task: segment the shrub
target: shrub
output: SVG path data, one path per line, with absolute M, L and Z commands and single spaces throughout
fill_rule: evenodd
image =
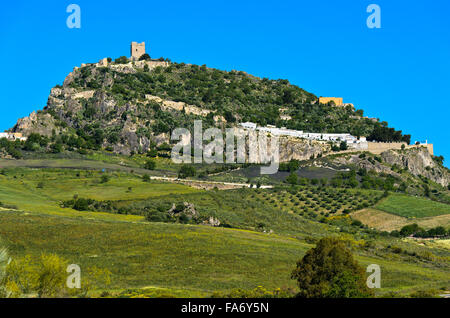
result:
M 115 63 L 120 64 L 127 64 L 128 62 L 128 58 L 124 56 L 122 56 L 120 57 L 116 59 L 115 58 Z
M 149 161 L 148 159 L 144 165 L 144 168 L 148 170 L 154 170 L 156 166 L 156 162 L 155 161 L 150 159 Z
M 287 177 L 286 182 L 292 185 L 294 185 L 298 184 L 298 177 L 296 173 L 295 172 L 291 172 L 291 174 Z
M 408 236 L 413 235 L 419 232 L 424 231 L 418 225 L 414 223 L 414 224 L 404 226 L 400 231 L 400 235 L 405 237 Z
M 350 251 L 345 246 L 341 240 L 334 238 L 323 238 L 317 243 L 316 247 L 308 251 L 305 256 L 301 260 L 297 262 L 297 267 L 292 274 L 292 278 L 297 280 L 298 286 L 300 290 L 298 296 L 304 298 L 362 298 L 373 297 L 373 292 L 366 285 L 365 271 L 354 259 Z
M 186 164 L 181 166 L 179 171 L 178 176 L 180 178 L 194 177 L 196 175 L 196 171 L 195 167 L 191 165 L 186 165 Z
M 147 53 L 143 54 L 139 59 L 139 61 L 142 61 L 147 60 L 147 61 L 151 60 L 151 58 L 149 54 Z
M 347 150 L 348 148 L 347 142 L 343 141 L 340 143 L 339 149 L 343 151 L 343 150 Z
M 109 182 L 110 178 L 109 176 L 104 174 L 104 175 L 101 176 L 100 183 L 105 183 Z

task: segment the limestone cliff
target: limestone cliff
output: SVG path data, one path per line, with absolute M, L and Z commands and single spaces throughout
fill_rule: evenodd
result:
M 419 176 L 423 176 L 435 182 L 444 186 L 448 186 L 450 178 L 448 170 L 436 163 L 428 151 L 426 147 L 420 147 L 404 150 L 389 150 L 381 154 L 383 161 L 391 165 L 396 165 L 402 168 L 406 168 L 414 175 Z
M 354 153 L 344 154 L 330 160 L 337 165 L 351 165 L 357 168 L 362 168 L 368 171 L 375 171 L 381 173 L 393 175 L 397 177 L 401 177 L 400 170 L 405 169 L 414 176 L 423 176 L 445 187 L 450 184 L 450 175 L 447 169 L 436 162 L 426 147 L 416 147 L 403 150 L 388 150 L 381 153 L 377 160 L 374 160 L 373 155 L 361 156 L 361 153 Z

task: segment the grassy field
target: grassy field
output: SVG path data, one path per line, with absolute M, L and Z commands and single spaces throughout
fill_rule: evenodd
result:
M 113 273 L 111 289 L 118 290 L 133 288 L 151 288 L 181 291 L 179 295 L 209 295 L 214 291 L 224 291 L 236 288 L 252 289 L 259 285 L 269 288 L 286 286 L 295 287 L 294 281 L 290 280 L 290 274 L 296 262 L 312 245 L 291 237 L 240 230 L 173 224 L 151 223 L 128 223 L 53 216 L 48 216 L 2 211 L 0 215 L 0 235 L 13 256 L 28 254 L 38 255 L 43 252 L 55 253 L 84 268 L 95 266 L 108 269 Z M 397 258 L 388 260 L 377 257 L 356 256 L 362 265 L 379 264 L 383 272 L 383 289 L 379 292 L 398 291 L 407 291 L 422 288 L 449 286 L 450 280 L 447 269 L 429 264 L 419 264 L 409 263 Z
M 138 208 L 158 206 L 162 204 L 170 207 L 173 203 L 186 202 L 192 203 L 200 215 L 208 218 L 212 216 L 220 220 L 220 222 L 234 228 L 248 229 L 263 232 L 263 231 L 289 235 L 320 237 L 335 230 L 318 222 L 310 220 L 294 213 L 288 213 L 268 204 L 263 200 L 258 200 L 258 198 L 268 195 L 272 195 L 270 190 L 262 189 L 246 189 L 248 188 L 223 191 L 205 191 L 193 193 L 172 195 L 150 198 L 133 205 Z
M 450 205 L 438 202 L 432 201 L 427 199 L 397 194 L 392 194 L 387 198 L 383 200 L 378 204 L 374 208 L 390 213 L 404 217 L 411 218 L 420 218 L 436 216 L 447 214 L 450 214 Z
M 381 231 L 387 231 L 400 230 L 403 226 L 414 223 L 418 224 L 421 227 L 427 229 L 434 228 L 438 226 L 450 227 L 450 214 L 441 215 L 433 217 L 415 218 L 417 219 L 403 217 L 375 209 L 371 208 L 367 208 L 359 211 L 357 211 L 351 214 L 352 218 L 356 219 L 367 225 L 372 228 L 375 228 Z
M 152 286 L 199 290 L 211 292 L 215 290 L 225 290 L 238 287 L 251 288 L 261 285 L 275 288 L 285 285 L 294 286 L 288 275 L 295 265 L 295 261 L 311 246 L 291 238 L 240 230 L 171 224 L 153 223 L 141 224 L 67 218 L 52 216 L 27 215 L 15 212 L 0 212 L 0 235 L 9 247 L 13 255 L 28 254 L 39 254 L 43 252 L 56 253 L 83 267 L 96 266 L 109 269 L 113 274 L 112 288 L 131 288 Z
M 143 182 L 141 177 L 125 172 L 103 173 L 99 171 L 74 170 L 70 169 L 41 169 L 16 168 L 4 170 L 0 177 L 0 203 L 17 206 L 17 209 L 29 212 L 66 214 L 77 215 L 83 214 L 70 209 L 64 209 L 59 206 L 62 201 L 71 199 L 74 195 L 97 200 L 140 200 L 163 195 L 194 193 L 202 191 L 184 185 L 157 181 Z M 101 184 L 101 175 L 109 175 L 109 181 Z M 124 216 L 122 217 L 136 219 L 136 216 Z M 110 216 L 108 218 L 121 216 Z
M 176 296 L 199 297 L 209 296 L 215 291 L 228 291 L 235 288 L 252 289 L 260 285 L 270 289 L 296 286 L 289 276 L 296 263 L 313 244 L 315 240 L 325 236 L 339 236 L 358 243 L 354 253 L 361 265 L 378 264 L 382 266 L 383 288 L 379 293 L 394 291 L 407 293 L 416 289 L 450 287 L 449 252 L 447 245 L 423 246 L 389 237 L 383 237 L 362 228 L 349 225 L 352 221 L 347 215 L 347 225 L 319 221 L 376 204 L 383 193 L 379 191 L 305 187 L 279 187 L 272 189 L 238 189 L 223 191 L 198 190 L 184 185 L 164 182 L 143 182 L 139 174 L 126 171 L 102 172 L 98 169 L 68 168 L 26 168 L 16 166 L 0 170 L 0 201 L 4 206 L 0 211 L 0 238 L 8 247 L 13 257 L 29 254 L 55 253 L 84 268 L 95 266 L 108 269 L 113 273 L 111 290 L 118 293 L 123 292 L 132 297 L 134 292 L 125 292 L 129 289 L 145 290 L 145 295 L 154 296 L 165 294 Z M 84 212 L 60 207 L 61 201 L 72 199 L 73 195 L 98 200 L 111 200 L 141 208 L 184 202 L 192 203 L 200 215 L 216 217 L 230 228 L 147 222 L 143 216 L 117 214 L 102 212 Z M 379 204 L 385 203 L 402 196 L 392 195 Z M 401 254 L 393 252 L 391 246 L 401 246 Z M 103 175 L 110 176 L 107 182 L 100 182 Z M 362 248 L 369 240 L 371 248 Z M 14 205 L 18 209 L 13 209 L 5 205 Z M 403 217 L 381 212 L 397 218 Z

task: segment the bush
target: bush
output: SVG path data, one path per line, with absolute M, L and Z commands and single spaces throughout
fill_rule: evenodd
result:
M 342 151 L 347 150 L 348 148 L 347 142 L 343 141 L 340 143 L 339 149 Z
M 409 295 L 410 298 L 436 298 L 438 293 L 436 290 L 420 290 L 415 292 L 414 292 Z
M 345 246 L 341 240 L 334 238 L 323 238 L 317 243 L 316 247 L 308 251 L 305 256 L 301 260 L 297 262 L 297 267 L 292 274 L 292 278 L 297 280 L 298 286 L 300 290 L 298 296 L 304 298 L 362 298 L 373 297 L 373 291 L 369 289 L 366 285 L 365 271 L 354 259 L 350 251 Z
M 412 225 L 407 225 L 403 227 L 402 228 L 400 231 L 400 235 L 404 237 L 413 235 L 419 232 L 424 231 L 416 224 L 410 224 Z
M 286 182 L 292 185 L 294 185 L 298 184 L 298 177 L 296 173 L 295 172 L 291 172 L 291 174 L 287 177 Z
M 148 170 L 154 170 L 156 166 L 156 162 L 153 160 L 147 160 L 145 164 L 144 163 L 144 168 Z
M 115 63 L 118 64 L 127 64 L 128 62 L 128 58 L 124 56 L 120 57 L 116 59 L 115 58 Z
M 144 61 L 144 60 L 148 61 L 152 59 L 151 58 L 149 54 L 147 53 L 143 54 L 139 59 L 139 61 Z
M 100 181 L 100 183 L 105 183 L 109 182 L 110 178 L 108 175 L 102 175 Z
M 155 210 L 148 212 L 145 217 L 147 221 L 152 222 L 167 222 L 170 220 L 170 216 L 167 213 L 156 210 Z
M 187 164 L 183 165 L 182 165 L 179 171 L 178 176 L 180 178 L 194 177 L 196 175 L 196 171 L 195 167 L 191 165 L 185 165 Z
M 52 153 L 61 153 L 63 151 L 63 147 L 61 143 L 56 143 L 52 144 L 50 148 Z
M 154 158 L 158 155 L 158 151 L 156 149 L 152 149 L 148 151 L 147 154 L 148 157 Z

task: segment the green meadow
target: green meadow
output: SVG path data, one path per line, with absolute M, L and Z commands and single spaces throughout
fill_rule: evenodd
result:
M 375 207 L 380 210 L 397 215 L 404 217 L 411 218 L 420 218 L 436 216 L 447 214 L 450 214 L 450 205 L 438 202 L 423 198 L 409 196 L 397 194 L 392 194 L 387 198 L 383 200 L 378 204 Z
M 65 200 L 72 199 L 74 195 L 97 200 L 139 200 L 157 196 L 181 193 L 191 193 L 201 191 L 184 185 L 154 181 L 144 182 L 140 176 L 124 172 L 103 173 L 99 171 L 85 170 L 55 169 L 38 169 L 16 168 L 10 169 L 0 175 L 0 201 L 10 205 L 14 205 L 21 210 L 44 213 L 49 212 L 60 212 L 69 210 L 60 208 L 60 203 Z M 102 183 L 101 178 L 103 174 L 109 177 L 108 182 Z
M 360 205 L 386 204 L 398 200 L 412 199 L 410 206 L 417 206 L 417 198 L 392 195 L 377 203 L 382 191 L 297 187 L 279 187 L 272 189 L 199 190 L 185 185 L 158 181 L 144 182 L 139 173 L 120 170 L 103 172 L 99 169 L 39 168 L 15 167 L 0 169 L 0 239 L 13 257 L 53 252 L 84 269 L 94 266 L 112 271 L 112 280 L 109 290 L 118 294 L 123 293 L 129 296 L 145 294 L 154 297 L 164 295 L 194 297 L 206 297 L 215 292 L 225 292 L 239 288 L 250 289 L 262 286 L 268 289 L 287 287 L 295 289 L 295 282 L 289 278 L 297 260 L 320 238 L 326 236 L 340 236 L 349 243 L 357 260 L 363 265 L 378 264 L 382 267 L 382 289 L 376 293 L 398 292 L 405 294 L 415 290 L 450 287 L 449 249 L 435 244 L 432 248 L 390 237 L 382 236 L 368 229 L 351 225 L 352 219 L 343 212 L 358 209 Z M 182 202 L 192 202 L 200 215 L 217 217 L 225 227 L 214 227 L 202 225 L 147 222 L 143 215 L 133 215 L 78 211 L 61 207 L 61 201 L 72 199 L 76 195 L 83 198 L 116 201 L 139 209 Z M 108 176 L 107 182 L 101 182 L 104 175 Z M 434 201 L 420 200 L 423 204 Z M 100 293 L 101 289 L 92 292 Z
M 84 268 L 95 266 L 109 269 L 112 273 L 112 282 L 111 289 L 118 290 L 137 288 L 148 288 L 185 290 L 184 296 L 193 294 L 207 296 L 216 291 L 225 291 L 237 288 L 252 289 L 258 286 L 263 286 L 267 288 L 294 287 L 294 282 L 289 278 L 296 262 L 312 245 L 292 237 L 251 231 L 176 224 L 122 222 L 44 215 L 27 214 L 22 212 L 0 212 L 0 235 L 10 250 L 13 257 L 25 254 L 55 253 Z M 386 260 L 378 257 L 356 256 L 362 265 L 378 264 L 382 267 L 384 291 L 410 291 L 415 289 L 448 286 L 450 279 L 447 269 L 436 266 L 410 263 L 398 259 Z

